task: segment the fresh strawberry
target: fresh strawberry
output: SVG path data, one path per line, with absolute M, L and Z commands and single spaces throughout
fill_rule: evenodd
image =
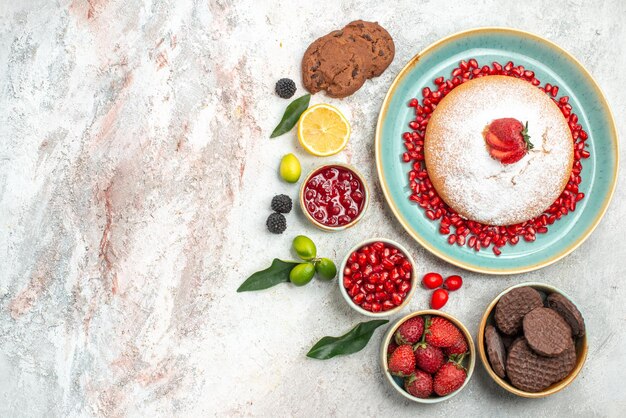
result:
M 440 396 L 444 396 L 455 391 L 461 387 L 465 380 L 467 375 L 465 369 L 460 364 L 453 362 L 446 362 L 439 370 L 434 377 L 433 388 L 435 393 Z
M 514 143 L 507 143 L 498 138 L 494 133 L 490 132 L 486 132 L 485 139 L 487 143 L 491 148 L 505 152 L 511 151 L 516 149 L 517 145 Z
M 391 374 L 404 377 L 408 376 L 414 372 L 416 364 L 415 356 L 414 355 L 412 345 L 401 345 L 390 355 L 388 362 L 388 369 Z
M 409 377 L 405 378 L 404 385 L 406 391 L 413 396 L 419 398 L 428 398 L 432 394 L 433 388 L 433 379 L 431 375 L 421 370 L 417 370 Z
M 524 126 L 521 122 L 513 118 L 501 118 L 493 121 L 488 125 L 483 133 L 489 153 L 493 158 L 498 160 L 503 164 L 511 164 L 521 160 L 528 151 L 534 147 L 530 140 L 528 133 L 528 123 Z
M 431 345 L 438 347 L 449 347 L 455 345 L 459 340 L 464 339 L 464 337 L 459 329 L 452 323 L 443 317 L 433 316 L 428 320 L 425 341 Z
M 417 316 L 409 319 L 402 324 L 398 329 L 395 334 L 395 340 L 398 345 L 407 344 L 414 344 L 420 340 L 422 336 L 424 329 L 424 320 L 422 316 Z
M 389 342 L 387 350 L 387 358 L 389 358 L 393 352 L 397 349 L 398 345 L 393 339 Z
M 420 369 L 431 374 L 437 372 L 444 362 L 444 356 L 443 351 L 439 348 L 423 342 L 418 344 L 414 347 L 414 351 L 416 360 L 416 366 Z
M 465 338 L 461 338 L 453 345 L 449 347 L 443 348 L 443 353 L 447 356 L 449 356 L 457 354 L 463 354 L 467 352 L 468 352 L 468 347 L 467 342 Z

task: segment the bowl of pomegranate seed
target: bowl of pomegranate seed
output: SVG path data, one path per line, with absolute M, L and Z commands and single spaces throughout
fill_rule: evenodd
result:
M 382 238 L 374 238 L 362 242 L 356 245 L 350 250 L 340 266 L 338 283 L 343 296 L 349 305 L 358 312 L 368 316 L 378 317 L 391 315 L 399 311 L 406 306 L 413 295 L 416 285 L 416 276 L 415 263 L 408 251 L 400 244 L 391 240 Z
M 515 285 L 504 290 L 490 303 L 482 317 L 477 338 L 478 353 L 489 376 L 502 388 L 515 395 L 527 398 L 542 398 L 561 391 L 571 384 L 579 374 L 585 362 L 588 350 L 586 328 L 583 316 L 570 297 L 555 287 L 542 283 L 528 282 Z
M 348 165 L 340 163 L 333 163 L 320 166 L 312 170 L 303 181 L 300 191 L 300 206 L 306 218 L 317 227 L 326 231 L 339 231 L 344 230 L 354 225 L 363 217 L 369 203 L 369 191 L 364 178 L 357 170 Z
M 451 315 L 437 310 L 422 310 L 406 315 L 390 327 L 383 339 L 380 356 L 382 371 L 390 385 L 404 397 L 418 403 L 437 403 L 447 400 L 459 393 L 468 383 L 473 373 L 475 364 L 475 347 L 470 333 L 460 321 Z

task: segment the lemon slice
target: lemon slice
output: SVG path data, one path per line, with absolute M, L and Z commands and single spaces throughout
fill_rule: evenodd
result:
M 307 109 L 301 116 L 298 123 L 298 138 L 301 145 L 310 153 L 317 156 L 328 156 L 333 155 L 341 151 L 346 145 L 350 136 L 351 131 L 350 124 L 341 112 L 336 108 L 327 104 L 318 104 Z

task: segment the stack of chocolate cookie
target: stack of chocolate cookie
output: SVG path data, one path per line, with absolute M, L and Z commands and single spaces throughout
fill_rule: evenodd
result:
M 380 76 L 393 60 L 395 52 L 394 42 L 388 32 L 375 22 L 368 22 L 360 20 L 347 24 L 343 29 L 334 31 L 314 41 L 307 49 L 302 60 L 302 74 L 304 87 L 311 93 L 315 93 L 324 89 L 330 97 L 342 98 L 350 95 L 356 91 L 370 78 Z
M 542 294 L 532 287 L 521 287 L 512 290 L 501 297 L 495 308 L 494 320 L 496 327 L 489 325 L 485 328 L 485 342 L 488 359 L 495 374 L 502 378 L 507 378 L 514 387 L 527 392 L 538 392 L 563 379 L 573 370 L 576 364 L 575 339 L 583 336 L 585 332 L 585 324 L 582 316 L 574 304 L 561 294 L 553 293 L 549 294 L 544 302 Z

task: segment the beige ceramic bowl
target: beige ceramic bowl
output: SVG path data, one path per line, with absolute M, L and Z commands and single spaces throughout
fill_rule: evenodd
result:
M 556 288 L 546 284 L 534 282 L 528 282 L 515 285 L 508 288 L 499 294 L 488 306 L 483 316 L 479 328 L 478 337 L 478 351 L 483 365 L 490 376 L 497 384 L 506 390 L 516 395 L 527 398 L 540 398 L 548 396 L 558 392 L 565 388 L 577 377 L 585 362 L 588 350 L 587 341 L 587 331 L 583 337 L 577 339 L 575 346 L 576 347 L 577 361 L 574 368 L 567 377 L 560 381 L 539 392 L 528 392 L 518 389 L 512 385 L 506 380 L 501 378 L 495 374 L 487 358 L 484 340 L 484 334 L 486 326 L 493 324 L 493 314 L 496 305 L 500 298 L 514 288 L 529 286 L 545 294 L 554 293 L 559 293 L 568 298 L 573 304 L 573 300 L 568 295 Z
M 441 402 L 450 399 L 461 391 L 468 383 L 472 376 L 474 370 L 476 354 L 473 340 L 471 335 L 465 326 L 457 319 L 451 315 L 438 310 L 421 310 L 407 315 L 397 321 L 389 328 L 382 341 L 380 355 L 381 368 L 389 384 L 404 397 L 414 402 L 431 404 Z M 401 324 L 412 317 L 425 315 L 439 316 L 448 320 L 458 327 L 461 331 L 466 339 L 469 349 L 469 358 L 464 359 L 464 365 L 467 371 L 467 376 L 462 386 L 455 391 L 445 396 L 441 397 L 434 396 L 429 398 L 417 398 L 408 393 L 404 389 L 389 372 L 387 366 L 387 352 L 388 346 L 392 339 L 394 334 Z
M 341 163 L 331 163 L 319 166 L 310 171 L 304 179 L 301 184 L 299 196 L 300 207 L 306 218 L 314 225 L 322 230 L 331 232 L 342 231 L 353 226 L 362 219 L 369 205 L 370 193 L 367 183 L 362 175 L 352 166 Z M 313 217 L 308 211 L 304 199 L 304 192 L 307 184 L 311 177 L 320 170 L 327 167 L 338 167 L 336 166 L 344 168 L 352 172 L 360 181 L 363 186 L 364 192 L 364 197 L 363 208 L 356 218 L 346 225 L 333 227 L 322 224 L 315 219 Z
M 415 262 L 406 248 L 394 241 L 383 238 L 373 238 L 361 242 L 353 247 L 348 251 L 341 264 L 339 270 L 338 284 L 342 295 L 348 304 L 356 311 L 364 315 L 372 317 L 385 317 L 396 313 L 403 309 L 409 302 L 413 295 L 417 284 L 417 275 Z M 396 248 L 402 253 L 411 264 L 411 288 L 403 302 L 394 308 L 387 311 L 373 312 L 366 310 L 353 302 L 346 289 L 343 284 L 344 271 L 350 255 L 355 251 L 366 245 L 372 244 L 379 241 Z

